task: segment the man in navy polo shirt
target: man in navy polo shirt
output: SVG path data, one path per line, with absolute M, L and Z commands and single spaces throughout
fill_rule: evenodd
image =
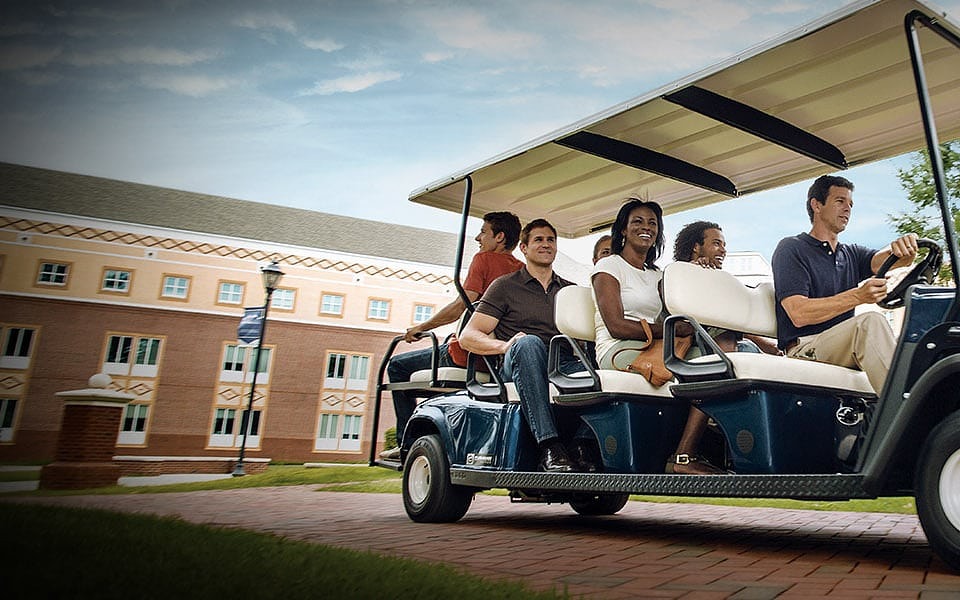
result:
M 824 175 L 815 180 L 807 195 L 807 210 L 812 226 L 810 232 L 782 239 L 774 252 L 772 263 L 777 302 L 776 309 L 779 348 L 789 357 L 818 361 L 863 370 L 877 394 L 881 394 L 896 344 L 891 328 L 881 313 L 870 311 L 855 316 L 854 307 L 878 302 L 886 296 L 886 281 L 873 275 L 891 254 L 901 257 L 893 267 L 911 265 L 918 250 L 916 234 L 908 234 L 895 240 L 887 247 L 879 251 L 854 244 L 841 244 L 837 237 L 848 226 L 853 206 L 853 183 L 843 177 Z

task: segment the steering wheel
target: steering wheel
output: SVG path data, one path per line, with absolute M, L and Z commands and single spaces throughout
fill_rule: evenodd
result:
M 900 281 L 877 305 L 885 309 L 891 309 L 898 308 L 904 304 L 904 294 L 909 287 L 916 284 L 928 284 L 934 282 L 942 262 L 942 250 L 936 241 L 921 237 L 917 242 L 920 249 L 928 249 L 925 257 L 915 264 L 912 268 Z M 901 258 L 891 254 L 884 262 L 878 270 L 875 277 L 884 278 L 891 266 Z

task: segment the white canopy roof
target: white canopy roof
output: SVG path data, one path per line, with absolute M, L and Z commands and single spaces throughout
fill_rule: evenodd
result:
M 957 37 L 960 28 L 942 12 L 913 0 L 868 0 L 854 4 L 710 68 L 609 109 L 411 192 L 410 200 L 460 213 L 467 175 L 473 182 L 471 214 L 478 216 L 493 210 L 511 210 L 525 222 L 538 217 L 547 218 L 563 236 L 576 238 L 609 225 L 626 196 L 641 193 L 658 202 L 668 214 L 799 181 L 926 147 L 904 22 L 910 11 L 921 11 Z M 960 50 L 927 27 L 917 27 L 940 140 L 960 138 Z

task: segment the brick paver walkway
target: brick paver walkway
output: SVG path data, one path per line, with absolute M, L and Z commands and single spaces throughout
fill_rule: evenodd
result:
M 398 494 L 360 494 L 317 491 L 317 485 L 165 494 L 31 498 L 25 501 L 177 516 L 192 522 L 253 529 L 317 543 L 451 564 L 484 577 L 519 579 L 536 589 L 567 589 L 572 596 L 595 599 L 658 598 L 763 600 L 767 598 L 896 599 L 946 600 L 960 598 L 960 578 L 932 555 L 915 516 L 868 513 L 829 512 L 630 502 L 616 517 L 579 517 L 567 505 L 511 504 L 507 498 L 478 495 L 466 516 L 456 524 L 416 524 L 406 517 Z

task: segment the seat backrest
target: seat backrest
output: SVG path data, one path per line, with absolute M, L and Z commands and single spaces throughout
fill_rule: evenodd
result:
M 595 305 L 592 294 L 592 288 L 574 285 L 564 287 L 558 291 L 555 301 L 555 319 L 558 330 L 562 333 L 578 340 L 595 341 Z
M 729 272 L 713 269 L 707 269 L 691 263 L 675 262 L 664 267 L 663 290 L 665 306 L 669 313 L 686 315 L 695 319 L 702 325 L 714 326 L 741 332 L 777 338 L 774 289 L 772 283 L 762 283 L 755 288 L 747 287 Z

